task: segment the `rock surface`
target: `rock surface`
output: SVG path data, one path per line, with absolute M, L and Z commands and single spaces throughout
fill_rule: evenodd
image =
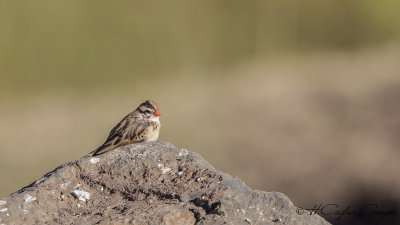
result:
M 200 156 L 184 149 L 178 149 L 169 143 L 161 142 L 153 142 L 125 146 L 97 157 L 82 158 L 76 161 L 63 164 L 37 181 L 13 194 L 0 200 L 0 224 L 163 224 L 167 225 L 218 224 L 330 224 L 320 217 L 306 213 L 302 215 L 297 215 L 296 208 L 284 194 L 273 192 L 253 191 L 239 179 L 217 170 Z

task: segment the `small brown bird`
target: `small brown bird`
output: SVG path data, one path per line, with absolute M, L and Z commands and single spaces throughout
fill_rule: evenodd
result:
M 117 124 L 111 131 L 107 139 L 104 144 L 99 147 L 95 150 L 89 153 L 88 156 L 94 156 L 99 155 L 114 149 L 118 147 L 134 143 L 141 142 L 145 142 L 154 141 L 158 139 L 161 124 L 159 119 L 160 113 L 156 104 L 152 100 L 148 100 L 139 105 L 137 109 L 130 113 Z

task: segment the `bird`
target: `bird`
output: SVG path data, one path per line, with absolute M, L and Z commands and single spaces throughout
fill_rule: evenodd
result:
M 104 143 L 99 147 L 93 151 L 86 156 L 96 156 L 105 153 L 114 149 L 118 147 L 123 146 L 134 143 L 143 142 L 147 142 L 156 141 L 158 138 L 161 126 L 159 118 L 160 116 L 160 112 L 157 105 L 151 100 L 147 100 L 140 104 L 137 108 L 122 119 L 110 132 L 108 137 Z

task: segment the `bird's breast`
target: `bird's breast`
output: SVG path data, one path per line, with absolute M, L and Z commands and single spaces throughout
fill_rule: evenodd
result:
M 147 141 L 156 141 L 158 138 L 160 130 L 160 127 L 161 125 L 158 117 L 154 119 L 153 118 L 148 121 L 147 131 L 146 140 Z

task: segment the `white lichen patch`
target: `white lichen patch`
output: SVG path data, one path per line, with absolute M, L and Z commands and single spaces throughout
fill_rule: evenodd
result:
M 186 149 L 181 149 L 181 150 L 178 155 L 178 156 L 182 157 L 183 156 L 187 156 L 189 153 L 190 152 Z
M 8 209 L 6 208 L 2 208 L 4 209 L 0 209 L 0 212 L 7 212 Z
M 166 167 L 162 169 L 162 171 L 164 174 L 169 172 L 172 170 L 170 169 L 172 168 Z
M 59 200 L 63 200 L 65 197 L 64 195 L 62 195 L 56 198 Z
M 23 197 L 24 201 L 24 202 L 29 203 L 34 201 L 37 200 L 36 197 L 32 196 L 28 194 L 27 194 Z
M 44 177 L 41 178 L 35 182 L 35 184 L 39 184 L 43 182 L 43 181 L 47 179 L 48 178 L 44 176 Z
M 71 181 L 66 179 L 65 178 L 64 183 L 63 183 L 59 186 L 63 189 L 66 189 L 71 183 Z
M 7 202 L 8 201 L 0 200 L 0 205 L 5 205 Z
M 163 164 L 159 164 L 156 166 L 159 166 L 157 167 L 161 169 L 159 170 L 161 170 L 163 174 L 167 173 L 171 171 L 171 168 L 167 167 L 166 168 Z
M 90 159 L 90 162 L 93 164 L 95 164 L 99 162 L 101 160 L 98 158 L 94 158 Z
M 271 216 L 270 218 L 272 222 L 280 222 L 283 220 L 280 218 L 275 216 Z
M 148 153 L 147 149 L 146 151 L 145 149 L 143 152 L 138 154 L 137 156 L 140 157 L 146 157 Z M 132 149 L 131 148 L 131 150 L 132 150 Z
M 144 147 L 144 145 L 140 144 L 137 144 L 129 146 L 130 151 L 131 150 L 134 150 L 139 149 Z
M 90 193 L 82 190 L 75 190 L 71 192 L 71 195 L 76 198 L 80 200 L 81 201 L 85 201 L 90 199 Z

